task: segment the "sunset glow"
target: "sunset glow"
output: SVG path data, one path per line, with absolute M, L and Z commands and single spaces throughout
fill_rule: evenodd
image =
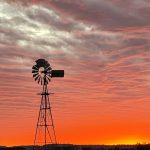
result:
M 33 143 L 36 124 L 41 97 L 37 93 L 42 92 L 42 87 L 35 82 L 32 76 L 32 67 L 37 59 L 42 58 L 48 60 L 53 69 L 65 69 L 65 77 L 60 79 L 52 79 L 52 81 L 48 86 L 50 92 L 54 93 L 50 98 L 58 143 L 73 144 L 125 144 L 150 143 L 150 18 L 150 4 L 149 0 L 0 0 L 0 78 L 0 145 L 12 146 L 13 145 L 32 145 Z

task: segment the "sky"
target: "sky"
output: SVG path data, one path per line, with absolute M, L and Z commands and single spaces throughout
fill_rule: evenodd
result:
M 28 145 L 33 144 L 34 136 L 40 101 L 40 95 L 36 94 L 41 92 L 42 87 L 36 83 L 32 77 L 32 67 L 37 59 L 42 58 L 48 61 L 53 69 L 65 69 L 65 78 L 53 79 L 48 86 L 50 92 L 54 93 L 50 98 L 58 143 L 89 144 L 123 144 L 150 143 L 150 59 L 150 0 L 45 0 L 0 0 L 0 91 L 0 145 L 12 146 L 13 145 Z

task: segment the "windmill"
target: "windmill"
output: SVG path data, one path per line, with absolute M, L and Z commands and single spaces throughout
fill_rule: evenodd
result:
M 38 116 L 37 124 L 35 133 L 34 142 L 34 146 L 37 145 L 45 145 L 45 149 L 47 144 L 57 144 L 56 134 L 55 131 L 53 119 L 51 107 L 49 96 L 50 94 L 48 91 L 48 84 L 51 80 L 51 78 L 56 77 L 64 77 L 64 70 L 52 70 L 52 69 L 49 63 L 44 59 L 39 59 L 35 61 L 36 63 L 32 68 L 33 77 L 37 83 L 41 85 L 43 87 L 42 89 L 42 93 L 40 93 L 41 97 L 41 101 L 40 108 Z

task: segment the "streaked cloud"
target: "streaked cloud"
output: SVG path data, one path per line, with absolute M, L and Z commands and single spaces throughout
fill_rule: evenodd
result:
M 31 125 L 35 123 L 35 115 L 38 108 L 40 96 L 36 95 L 42 88 L 36 84 L 32 78 L 31 69 L 36 59 L 41 58 L 45 58 L 52 64 L 52 68 L 65 70 L 65 79 L 54 79 L 51 85 L 51 90 L 56 93 L 52 98 L 52 103 L 56 121 L 56 126 L 60 132 L 66 130 L 64 122 L 66 121 L 71 125 L 68 131 L 80 121 L 80 127 L 83 128 L 84 122 L 101 125 L 97 120 L 103 120 L 104 125 L 108 126 L 110 122 L 123 116 L 125 119 L 117 120 L 126 124 L 130 124 L 130 120 L 134 120 L 141 122 L 148 122 L 146 114 L 150 113 L 148 107 L 149 103 L 150 79 L 150 46 L 149 42 L 150 36 L 149 28 L 150 30 L 149 11 L 150 3 L 146 0 L 128 0 L 124 1 L 118 0 L 80 0 L 76 1 L 62 0 L 22 0 L 24 1 L 16 0 L 0 0 L 0 71 L 1 76 L 0 85 L 0 91 L 1 95 L 0 104 L 0 118 L 6 122 L 5 126 L 9 126 L 8 120 L 15 115 L 17 124 L 21 115 L 26 120 L 21 125 L 27 130 L 25 122 L 32 117 Z M 118 123 L 115 123 L 112 130 L 116 129 Z M 78 143 L 78 140 L 73 139 L 71 142 Z M 98 140 L 98 135 L 95 135 L 95 141 Z M 110 135 L 111 138 L 118 138 L 114 135 Z M 93 126 L 88 126 L 86 132 Z M 141 117 L 136 119 L 135 114 Z M 64 135 L 58 134 L 60 138 Z M 16 134 L 12 130 L 12 135 Z M 146 135 L 142 135 L 144 140 Z M 109 142 L 106 139 L 105 143 Z M 1 126 L 1 129 L 5 127 Z

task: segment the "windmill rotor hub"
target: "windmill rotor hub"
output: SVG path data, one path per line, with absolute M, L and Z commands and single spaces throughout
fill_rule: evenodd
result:
M 45 70 L 44 67 L 40 67 L 39 70 L 39 75 L 43 77 L 45 76 L 43 75 L 47 72 L 43 71 Z

